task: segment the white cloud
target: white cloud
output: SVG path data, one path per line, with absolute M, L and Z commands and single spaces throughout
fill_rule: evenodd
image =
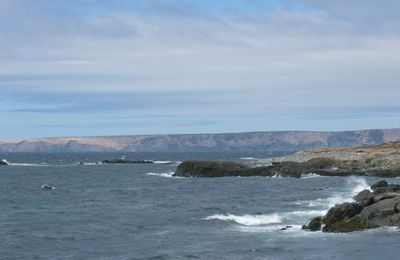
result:
M 46 94 L 68 93 L 96 96 L 100 93 L 125 93 L 136 103 L 135 93 L 152 93 L 160 95 L 167 92 L 174 92 L 183 100 L 186 95 L 191 100 L 199 94 L 198 101 L 190 105 L 172 101 L 159 106 L 147 106 L 143 108 L 124 106 L 126 112 L 136 111 L 148 115 L 189 115 L 203 116 L 208 114 L 229 116 L 250 114 L 257 115 L 267 114 L 306 115 L 321 111 L 342 112 L 341 108 L 352 108 L 359 111 L 382 107 L 397 110 L 400 63 L 400 48 L 399 19 L 394 11 L 399 4 L 395 1 L 387 1 L 378 5 L 376 1 L 335 1 L 303 0 L 311 6 L 309 10 L 302 11 L 290 9 L 261 13 L 209 13 L 191 8 L 182 10 L 153 10 L 151 14 L 117 10 L 87 15 L 78 15 L 48 9 L 48 1 L 3 1 L 0 11 L 0 26 L 13 25 L 0 32 L 0 90 L 33 96 L 36 101 L 48 102 Z M 58 100 L 61 108 L 72 104 L 66 100 Z M 136 95 L 146 99 L 148 105 L 153 101 L 150 95 L 142 96 Z M 25 104 L 30 102 L 19 98 L 17 102 Z M 106 101 L 118 103 L 119 97 Z

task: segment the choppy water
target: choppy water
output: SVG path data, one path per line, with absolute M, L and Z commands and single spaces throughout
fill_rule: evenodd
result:
M 332 234 L 306 232 L 301 230 L 301 225 L 306 224 L 311 217 L 323 214 L 328 208 L 336 203 L 351 200 L 352 196 L 374 182 L 375 178 L 305 176 L 301 179 L 257 177 L 243 178 L 172 178 L 171 174 L 179 161 L 192 158 L 233 159 L 243 157 L 259 157 L 268 155 L 196 154 L 139 154 L 126 156 L 133 159 L 152 159 L 171 163 L 120 165 L 96 165 L 95 163 L 111 155 L 93 154 L 71 155 L 1 155 L 16 165 L 0 168 L 0 259 L 206 259 L 397 259 L 400 252 L 400 231 L 396 228 L 387 228 L 347 234 Z M 57 189 L 45 190 L 41 188 L 44 183 Z M 279 229 L 288 225 L 293 227 L 285 231 Z M 390 182 L 398 183 L 398 179 L 391 179 Z M 87 165 L 77 165 L 80 160 Z

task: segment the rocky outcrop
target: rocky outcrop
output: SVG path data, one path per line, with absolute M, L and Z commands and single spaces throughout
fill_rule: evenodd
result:
M 323 224 L 322 231 L 325 232 L 350 232 L 374 228 L 386 226 L 400 226 L 400 185 L 389 184 L 385 181 L 381 181 L 371 186 L 372 192 L 368 190 L 361 191 L 355 198 L 355 202 L 348 202 L 336 205 L 329 210 L 326 215 L 321 218 L 321 223 Z M 316 220 L 312 219 L 310 223 L 303 228 L 312 231 L 317 231 L 321 229 L 321 227 L 312 229 L 309 227 L 318 227 L 315 224 Z
M 187 177 L 217 177 L 238 176 L 242 176 L 246 175 L 246 172 L 251 168 L 244 164 L 227 161 L 185 161 L 178 166 L 174 176 Z
M 119 158 L 121 159 L 107 160 L 103 160 L 102 163 L 105 164 L 143 164 L 154 163 L 153 161 L 149 160 L 128 160 L 124 158 Z
M 304 162 L 293 162 L 289 161 L 277 162 L 273 162 L 271 165 L 253 168 L 235 162 L 225 161 L 192 161 L 184 162 L 178 166 L 174 176 L 189 177 L 214 177 L 237 176 L 266 176 L 293 177 L 300 178 L 302 175 L 312 173 L 324 176 L 352 176 L 350 175 L 364 176 L 395 177 L 400 176 L 400 168 L 398 168 L 398 162 L 394 162 L 385 166 L 376 167 L 375 165 L 370 165 L 364 162 L 349 160 L 340 160 L 332 158 L 314 158 Z M 400 157 L 397 159 L 400 161 Z
M 322 223 L 322 217 L 316 217 L 312 219 L 308 225 L 303 225 L 302 228 L 304 230 L 313 231 L 317 231 L 321 229 Z

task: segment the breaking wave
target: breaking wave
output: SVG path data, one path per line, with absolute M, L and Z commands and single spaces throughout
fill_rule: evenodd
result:
M 154 164 L 171 164 L 171 161 L 153 161 Z
M 239 224 L 247 226 L 254 226 L 271 224 L 275 224 L 282 223 L 282 219 L 279 215 L 275 213 L 276 214 L 264 215 L 246 215 L 240 216 L 229 214 L 225 215 L 217 214 L 219 215 L 214 215 L 204 218 L 206 220 L 216 220 L 229 221 L 233 221 Z
M 323 176 L 313 173 L 308 173 L 310 174 L 303 174 L 302 173 L 301 178 L 307 179 L 310 178 L 323 177 Z
M 169 172 L 167 173 L 146 173 L 146 175 L 151 176 L 155 176 L 169 178 L 184 178 L 182 177 L 173 176 L 174 172 Z

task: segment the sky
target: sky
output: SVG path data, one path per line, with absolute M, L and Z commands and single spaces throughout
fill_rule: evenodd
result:
M 154 134 L 208 133 L 295 130 L 333 131 L 400 127 L 400 15 L 400 0 L 350 0 L 69 0 L 0 0 L 0 140 L 37 137 Z

